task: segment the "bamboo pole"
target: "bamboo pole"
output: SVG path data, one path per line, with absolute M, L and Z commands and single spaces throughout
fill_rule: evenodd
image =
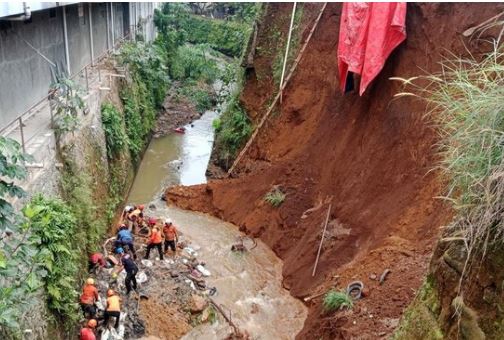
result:
M 272 103 L 263 117 L 257 126 L 254 132 L 247 142 L 245 146 L 241 151 L 233 163 L 227 174 L 229 176 L 230 176 L 246 152 L 254 140 L 258 133 L 273 110 L 277 103 L 283 90 L 284 90 L 290 80 L 298 65 L 304 53 L 309 42 L 310 41 L 317 26 L 328 3 L 324 3 L 316 20 L 308 36 L 306 41 L 301 49 L 299 54 L 290 70 L 290 71 L 281 90 L 275 97 Z
M 323 242 L 324 240 L 327 227 L 329 220 L 331 210 L 332 206 L 332 202 L 329 206 L 327 213 L 321 240 L 319 246 L 316 259 L 313 270 L 312 275 L 312 277 L 314 277 L 316 272 L 317 266 L 318 264 L 321 251 Z
M 289 30 L 287 43 L 285 53 L 282 71 L 280 82 L 279 90 L 280 94 L 280 103 L 282 103 L 282 94 L 283 82 L 286 69 L 289 51 L 292 33 L 292 30 L 294 22 L 296 10 L 296 5 L 298 4 L 294 1 L 293 6 L 291 18 Z

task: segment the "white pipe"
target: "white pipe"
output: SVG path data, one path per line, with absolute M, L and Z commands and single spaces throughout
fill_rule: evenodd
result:
M 110 3 L 111 9 L 111 23 L 112 31 L 111 29 L 112 35 L 112 50 L 115 51 L 115 33 L 114 16 L 114 12 L 113 3 Z
M 107 52 L 110 48 L 110 35 L 109 30 L 110 32 L 109 15 L 109 8 L 107 3 L 105 3 L 106 9 L 106 22 L 107 40 Z
M 282 74 L 281 73 L 280 88 L 279 87 L 280 94 L 280 103 L 282 103 L 283 81 L 286 69 L 286 66 L 289 52 L 290 42 L 291 42 L 292 30 L 295 16 L 296 8 L 296 2 L 293 3 L 293 8 L 292 12 L 290 25 L 287 44 L 285 54 L 283 65 Z
M 67 27 L 66 12 L 66 8 L 67 7 L 63 6 L 63 26 L 65 54 L 65 55 L 67 66 L 68 77 L 72 76 L 71 75 L 70 58 L 69 53 L 68 38 Z
M 91 65 L 94 65 L 94 49 L 93 30 L 92 11 L 92 3 L 88 3 L 88 7 L 89 23 L 89 35 L 90 45 L 91 61 Z

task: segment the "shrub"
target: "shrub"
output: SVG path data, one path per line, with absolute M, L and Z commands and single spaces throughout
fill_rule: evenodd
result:
M 502 100 L 504 93 L 504 54 L 496 50 L 481 61 L 470 59 L 445 60 L 442 64 L 442 73 L 402 80 L 412 92 L 403 92 L 396 96 L 415 96 L 425 99 L 428 105 L 428 116 L 436 127 L 439 134 L 438 148 L 441 160 L 438 167 L 445 175 L 448 181 L 448 189 L 445 197 L 452 205 L 457 213 L 456 219 L 451 225 L 450 231 L 455 238 L 464 240 L 468 254 L 461 283 L 475 254 L 484 257 L 490 245 L 501 245 L 504 241 L 504 221 L 501 217 L 504 206 L 504 108 Z
M 113 104 L 109 103 L 104 103 L 101 108 L 102 117 L 102 122 L 106 139 L 107 153 L 108 158 L 111 159 L 118 156 L 125 148 L 128 143 L 127 136 L 125 132 L 124 121 L 123 115 L 117 110 Z
M 323 301 L 323 306 L 326 311 L 334 311 L 339 310 L 344 308 L 349 309 L 353 309 L 353 299 L 345 292 L 332 290 L 325 294 Z
M 48 305 L 51 310 L 64 317 L 69 324 L 78 320 L 78 309 L 77 300 L 78 294 L 75 289 L 77 276 L 79 268 L 80 241 L 75 237 L 78 227 L 77 220 L 71 211 L 63 201 L 56 199 L 47 199 L 40 195 L 34 197 L 24 209 L 24 214 L 31 217 L 31 231 L 41 239 L 38 247 L 41 252 L 41 262 L 48 274 L 44 279 L 44 283 L 48 296 Z
M 209 47 L 202 45 L 193 46 L 191 45 L 183 45 L 178 48 L 176 54 L 175 58 L 171 65 L 170 72 L 173 79 L 180 80 L 185 80 L 189 79 L 194 80 L 201 80 L 209 84 L 213 83 L 217 77 L 219 72 L 218 70 L 216 61 L 207 57 L 206 54 Z
M 268 192 L 265 196 L 265 201 L 269 203 L 274 207 L 279 207 L 284 201 L 286 197 L 286 194 L 282 192 L 279 188 L 275 188 Z

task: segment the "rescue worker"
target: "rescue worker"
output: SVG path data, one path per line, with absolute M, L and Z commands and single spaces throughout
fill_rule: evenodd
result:
M 129 254 L 124 254 L 124 251 L 121 249 L 120 267 L 118 272 L 121 272 L 123 268 L 126 272 L 125 283 L 126 291 L 126 295 L 130 295 L 129 294 L 132 288 L 136 291 L 137 287 L 136 275 L 138 272 L 138 267 Z
M 169 248 L 173 251 L 174 255 L 176 255 L 176 244 L 178 241 L 178 235 L 176 227 L 173 224 L 171 219 L 166 219 L 164 225 L 163 229 L 163 233 L 165 238 L 164 245 L 164 251 L 165 255 L 168 251 L 168 247 Z
M 144 259 L 148 259 L 150 254 L 151 249 L 155 247 L 158 249 L 159 255 L 161 260 L 163 260 L 162 243 L 162 237 L 161 232 L 158 227 L 153 227 L 149 242 L 147 246 L 147 251 Z
M 127 218 L 130 213 L 134 210 L 134 206 L 131 206 L 129 205 L 124 208 L 121 218 L 121 222 L 124 223 L 126 223 L 127 222 Z
M 108 267 L 107 266 L 107 262 L 106 262 L 104 257 L 103 254 L 99 253 L 100 252 L 96 252 L 92 254 L 91 254 L 89 258 L 89 272 L 91 272 L 98 268 Z
M 139 222 L 142 222 L 143 216 L 144 205 L 139 205 L 139 206 L 135 208 L 132 212 L 128 214 L 128 221 L 131 227 L 130 229 L 134 235 L 134 233 L 135 233 L 138 226 L 139 226 Z
M 130 232 L 125 224 L 122 224 L 119 229 L 119 231 L 116 238 L 115 245 L 116 248 L 121 247 L 124 249 L 127 246 L 132 253 L 135 259 L 136 259 L 136 254 L 134 246 L 134 241 L 132 233 Z
M 88 278 L 84 287 L 83 286 L 83 291 L 80 297 L 80 303 L 85 317 L 93 318 L 96 313 L 96 308 L 95 304 L 99 299 L 98 291 L 96 287 L 95 288 L 95 283 L 93 278 Z
M 95 331 L 97 325 L 97 321 L 95 319 L 91 319 L 87 322 L 86 327 L 85 327 L 81 329 L 80 334 L 80 340 L 96 340 Z
M 111 289 L 110 288 L 107 292 L 107 305 L 106 309 L 104 313 L 104 324 L 107 328 L 110 317 L 115 317 L 115 329 L 119 329 L 120 315 L 120 303 L 121 301 L 118 295 Z

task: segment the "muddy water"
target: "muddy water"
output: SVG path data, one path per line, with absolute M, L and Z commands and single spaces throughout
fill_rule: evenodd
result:
M 303 304 L 281 287 L 282 277 L 282 261 L 261 241 L 256 248 L 246 254 L 237 254 L 230 251 L 231 246 L 241 234 L 236 226 L 206 215 L 166 206 L 159 198 L 163 190 L 168 186 L 179 184 L 188 185 L 206 183 L 205 173 L 210 156 L 213 139 L 212 120 L 218 115 L 213 111 L 207 111 L 202 118 L 187 126 L 185 134 L 174 134 L 161 138 L 152 140 L 143 160 L 129 196 L 128 202 L 148 204 L 152 207 L 146 211 L 147 215 L 173 219 L 174 223 L 184 235 L 185 239 L 197 246 L 198 258 L 207 263 L 206 267 L 212 273 L 206 283 L 217 288 L 217 293 L 214 297 L 215 301 L 223 307 L 240 329 L 245 330 L 255 339 L 293 339 L 302 327 L 307 315 L 307 311 Z M 221 318 L 216 323 L 199 325 L 183 338 L 185 339 L 224 339 L 230 332 L 230 326 Z

